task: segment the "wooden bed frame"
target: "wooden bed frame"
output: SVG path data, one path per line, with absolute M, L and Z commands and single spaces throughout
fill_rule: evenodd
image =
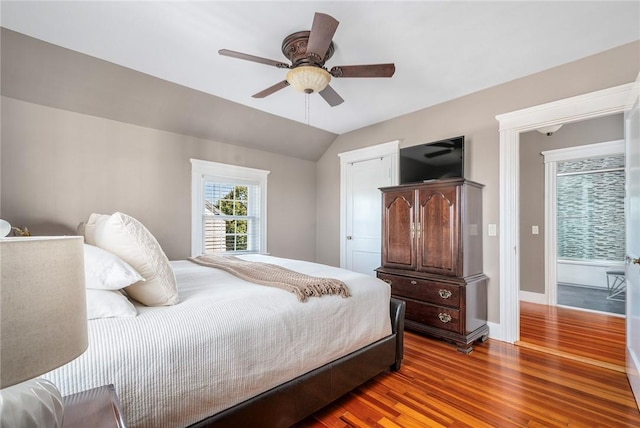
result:
M 302 420 L 346 393 L 382 372 L 389 370 L 396 371 L 400 369 L 404 351 L 403 347 L 405 302 L 391 298 L 390 313 L 392 328 L 392 334 L 371 344 L 263 393 L 216 414 L 192 425 L 188 428 L 221 427 L 253 427 L 286 428 Z

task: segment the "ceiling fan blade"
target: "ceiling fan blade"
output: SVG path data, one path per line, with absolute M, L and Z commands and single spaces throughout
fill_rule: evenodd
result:
M 254 98 L 263 98 L 276 92 L 290 85 L 287 80 L 284 80 L 264 90 L 253 95 L 251 96 Z
M 320 91 L 319 93 L 326 102 L 332 107 L 336 106 L 344 102 L 341 96 L 330 86 L 326 86 L 325 90 Z
M 333 77 L 339 78 L 348 77 L 392 77 L 395 71 L 395 66 L 392 62 L 387 64 L 356 65 L 350 66 L 336 66 L 331 68 L 330 73 Z
M 441 150 L 430 153 L 424 155 L 425 158 L 429 159 L 451 153 L 454 150 L 452 149 L 444 149 L 442 150 Z
M 339 22 L 332 17 L 326 14 L 316 12 L 314 18 L 307 45 L 306 51 L 307 55 L 312 54 L 316 55 L 320 61 L 323 61 L 326 54 L 330 46 L 333 37 L 338 26 Z
M 226 49 L 222 49 L 217 52 L 221 55 L 245 60 L 273 66 L 280 68 L 291 68 L 288 64 L 282 62 L 247 54 Z
M 454 143 L 450 141 L 441 141 L 443 142 L 429 143 L 429 146 L 436 147 L 454 148 Z

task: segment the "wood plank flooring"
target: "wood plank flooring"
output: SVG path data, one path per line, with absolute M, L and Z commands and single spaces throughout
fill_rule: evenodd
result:
M 491 340 L 477 347 L 468 356 L 457 352 L 452 345 L 406 331 L 405 336 L 405 358 L 402 369 L 395 373 L 383 373 L 300 423 L 296 428 L 313 427 L 531 427 L 640 427 L 640 417 L 625 374 L 615 370 L 562 356 Z M 624 339 L 614 335 L 607 345 L 617 349 L 624 346 Z M 536 323 L 526 328 L 530 318 L 523 317 L 522 329 L 529 328 L 539 336 L 538 329 L 546 328 Z M 616 350 L 603 356 L 613 365 L 621 364 Z M 549 340 L 559 342 L 558 336 L 552 336 Z M 571 350 L 579 348 L 578 344 L 572 344 Z M 582 331 L 577 324 L 572 330 Z M 591 359 L 596 356 L 585 351 Z M 575 332 L 575 336 L 588 334 Z
M 625 341 L 626 329 L 625 318 L 580 310 L 521 302 L 521 335 L 519 345 L 555 354 L 624 372 L 625 360 Z

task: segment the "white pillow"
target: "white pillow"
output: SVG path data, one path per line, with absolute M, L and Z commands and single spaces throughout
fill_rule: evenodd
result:
M 147 306 L 155 306 L 172 305 L 178 302 L 177 286 L 175 276 L 168 259 L 154 236 L 148 231 L 144 225 L 134 218 L 116 211 L 104 224 L 100 224 L 101 219 L 98 219 L 98 228 L 95 233 L 96 245 L 117 255 L 128 263 L 144 277 L 145 281 L 124 288 L 128 296 Z
M 137 316 L 137 311 L 134 305 L 123 295 L 119 291 L 109 290 L 86 289 L 87 311 L 87 318 L 92 319 L 114 317 L 133 317 Z
M 76 230 L 78 235 L 83 237 L 84 239 L 85 233 L 86 222 L 80 222 L 78 225 Z
M 84 244 L 84 263 L 86 288 L 91 289 L 118 290 L 133 284 L 144 279 L 136 270 L 123 260 L 114 254 L 92 245 Z
M 87 221 L 84 225 L 84 233 L 85 243 L 92 245 L 96 245 L 96 234 L 102 233 L 104 226 L 111 216 L 106 214 L 102 214 L 92 213 Z

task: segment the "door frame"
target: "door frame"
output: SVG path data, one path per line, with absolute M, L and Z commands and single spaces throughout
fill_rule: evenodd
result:
M 557 222 L 557 163 L 559 162 L 603 156 L 625 154 L 625 140 L 617 140 L 545 151 L 541 152 L 544 158 L 545 176 L 545 216 L 544 220 L 545 240 L 544 246 L 545 266 L 545 290 L 546 304 L 553 306 L 557 305 L 557 239 L 558 235 Z
M 499 123 L 499 145 L 500 159 L 499 170 L 500 202 L 500 289 L 500 321 L 492 324 L 491 337 L 510 343 L 514 343 L 520 339 L 520 311 L 519 307 L 520 273 L 518 250 L 520 242 L 519 231 L 519 156 L 520 134 L 543 127 L 563 124 L 620 113 L 630 109 L 629 101 L 635 82 L 626 84 L 495 116 Z
M 341 153 L 338 154 L 340 161 L 340 267 L 345 269 L 346 263 L 346 227 L 347 223 L 346 214 L 346 208 L 347 196 L 346 169 L 349 164 L 380 158 L 391 156 L 391 182 L 393 186 L 399 183 L 399 148 L 400 140 L 393 141 L 372 146 Z

